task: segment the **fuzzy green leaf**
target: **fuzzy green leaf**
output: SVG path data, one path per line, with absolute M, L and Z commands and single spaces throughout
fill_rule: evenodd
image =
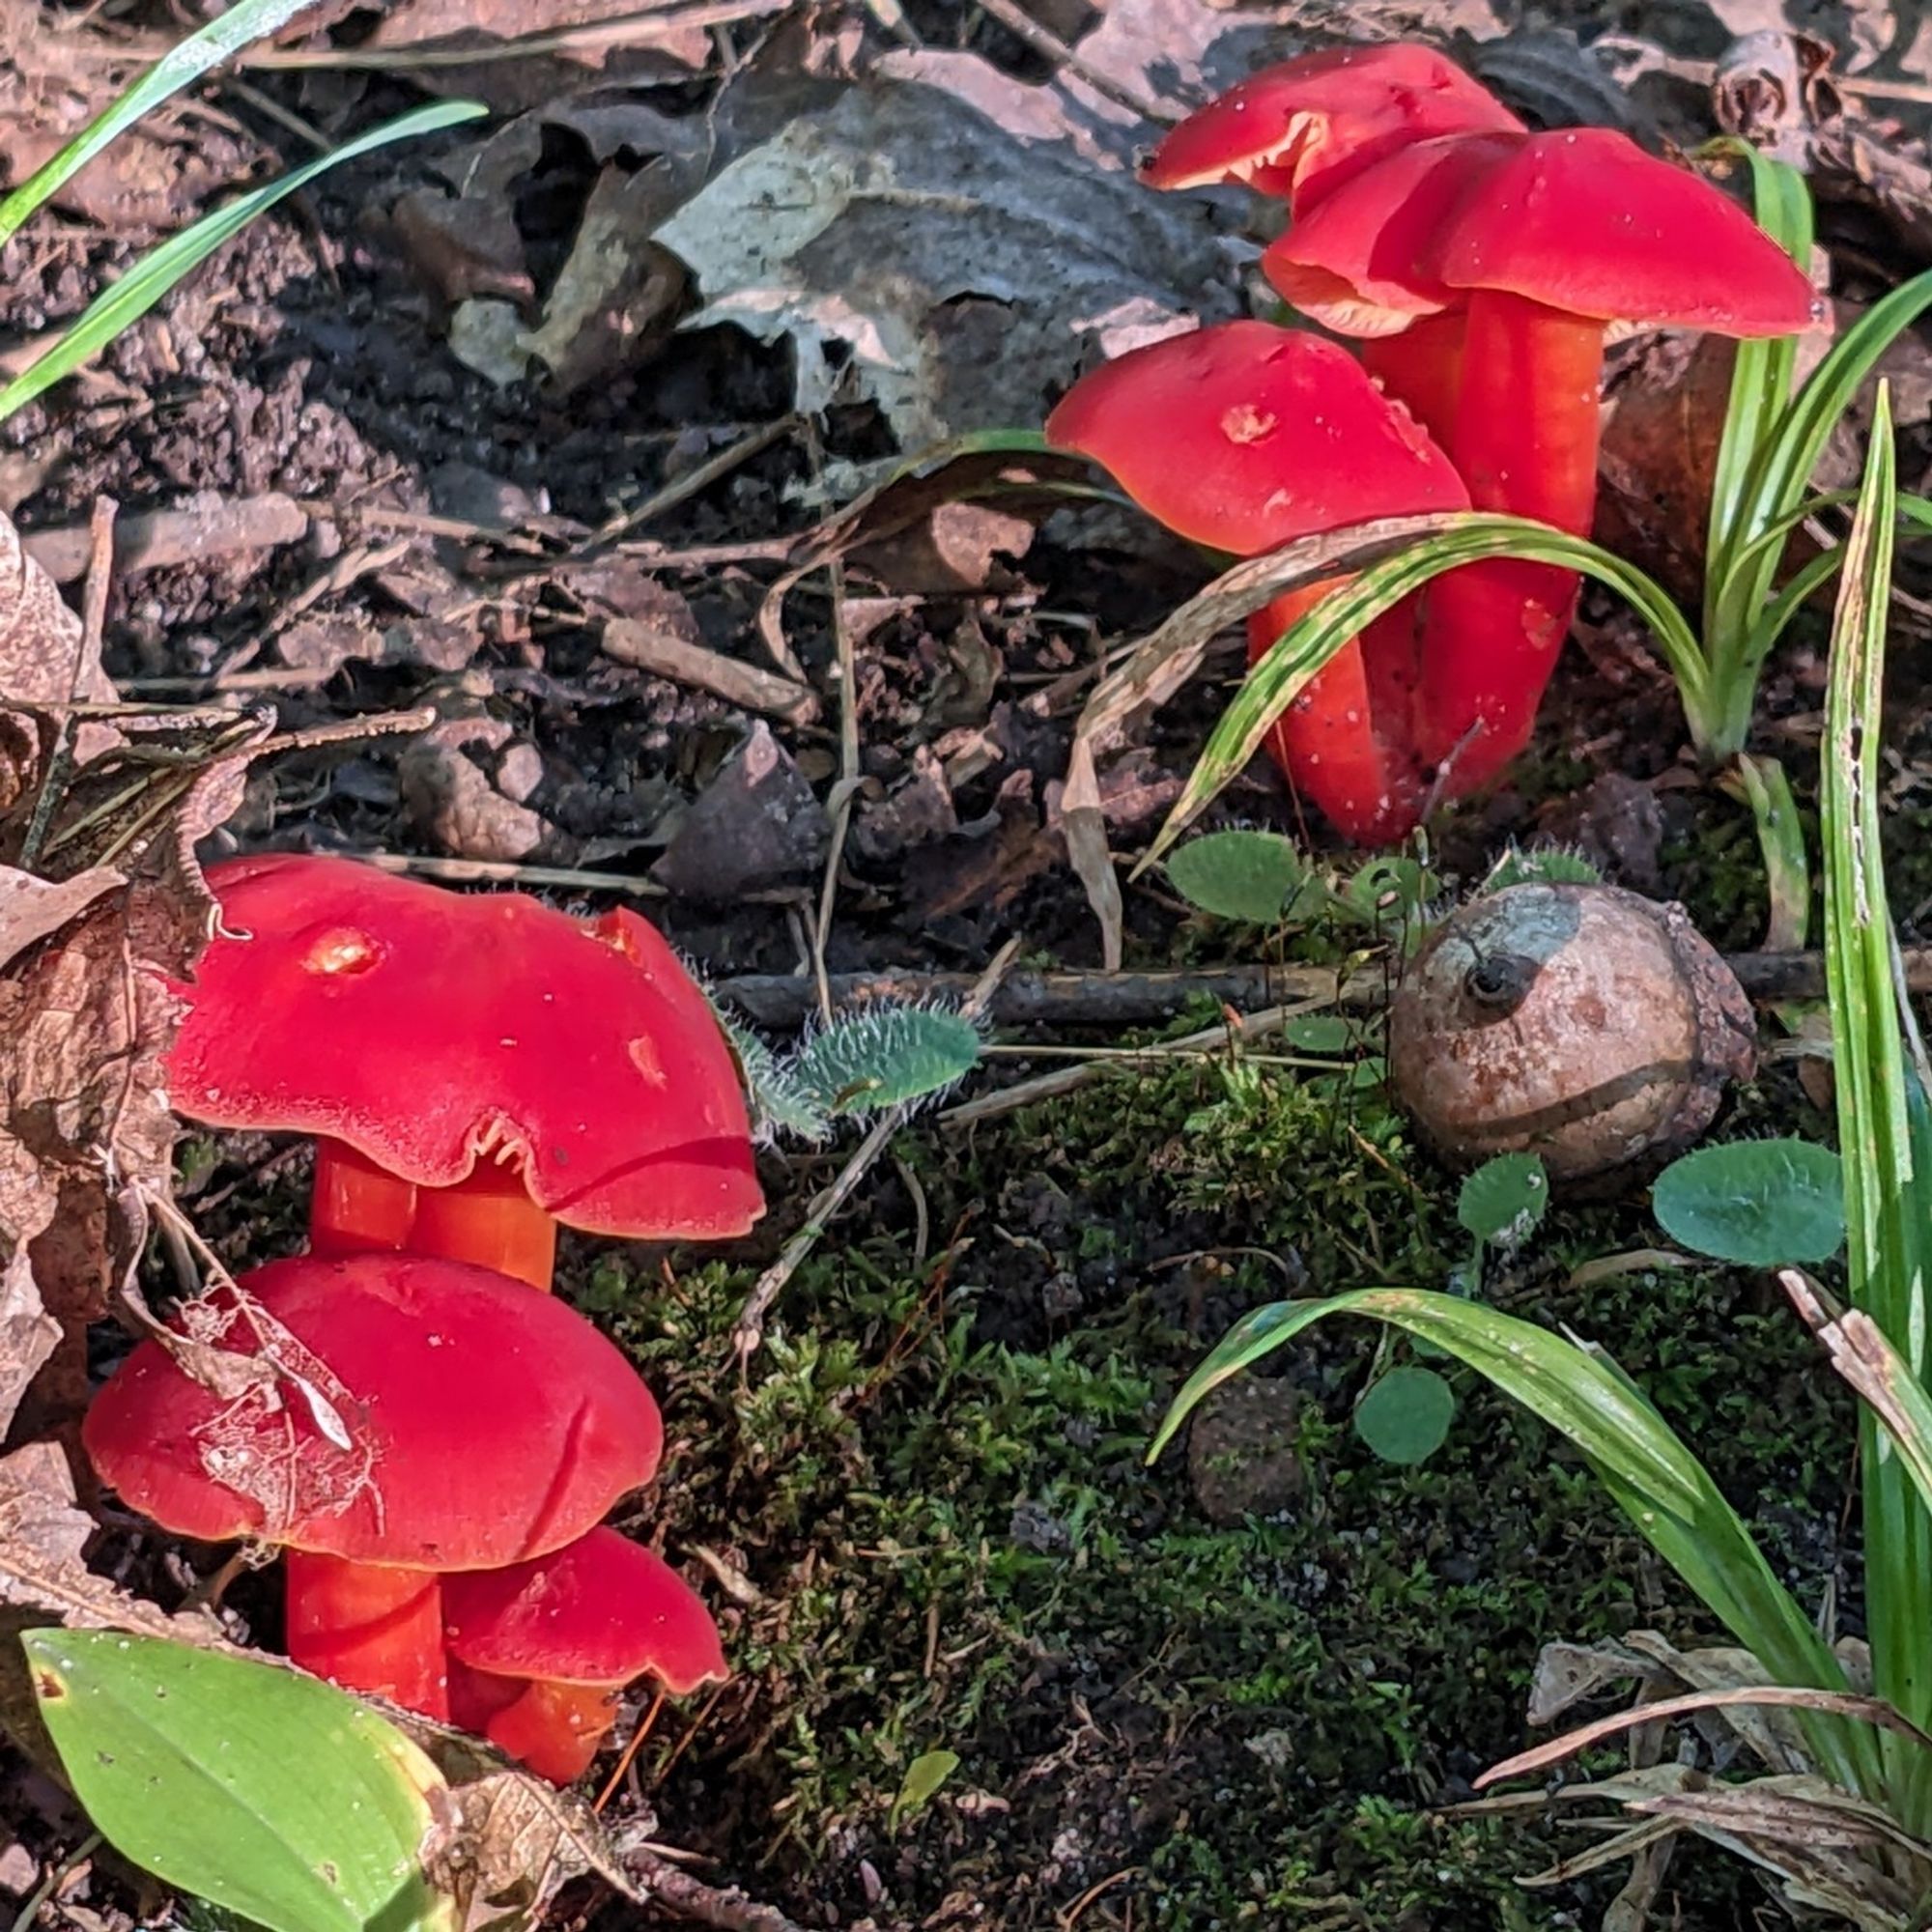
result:
M 1458 1218 L 1462 1226 L 1478 1240 L 1508 1248 L 1519 1246 L 1540 1224 L 1548 1207 L 1548 1181 L 1544 1164 L 1538 1155 L 1520 1152 L 1498 1155 L 1487 1160 L 1463 1180 L 1458 1198 Z
M 1446 1438 L 1457 1407 L 1454 1393 L 1446 1379 L 1427 1367 L 1402 1364 L 1379 1378 L 1365 1393 L 1353 1413 L 1354 1430 L 1373 1453 L 1383 1462 L 1398 1465 L 1417 1464 L 1435 1453 Z
M 980 1062 L 982 1042 L 977 1026 L 963 1014 L 928 1007 L 876 1006 L 838 1016 L 831 1026 L 809 1040 L 791 1065 L 790 1071 L 811 1104 L 832 1117 L 873 1112 L 935 1096 L 962 1080 Z
M 37 1631 L 22 1636 L 39 1709 L 79 1800 L 103 1836 L 132 1863 L 274 1932 L 441 1932 L 453 1919 L 449 1902 L 431 1889 L 418 1864 L 418 1852 L 434 1821 L 430 1797 L 444 1781 L 422 1752 L 388 1721 L 326 1683 L 264 1662 L 113 1632 Z
M 1844 1241 L 1843 1176 L 1839 1157 L 1828 1148 L 1797 1139 L 1783 1138 L 1707 1147 L 1681 1157 L 1660 1175 L 1653 1188 L 1653 1211 L 1663 1230 L 1683 1247 L 1722 1262 L 1760 1267 L 1819 1264 L 1836 1253 Z
M 1167 860 L 1167 872 L 1176 890 L 1191 904 L 1214 916 L 1258 926 L 1270 927 L 1280 921 L 1289 898 L 1309 879 L 1308 866 L 1291 841 L 1279 834 L 1237 829 L 1204 835 L 1176 849 Z

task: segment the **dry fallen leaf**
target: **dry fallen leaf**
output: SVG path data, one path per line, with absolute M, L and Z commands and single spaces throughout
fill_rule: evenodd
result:
M 703 305 L 686 327 L 733 323 L 760 339 L 793 344 L 799 407 L 814 412 L 840 398 L 875 401 L 905 447 L 923 447 L 966 429 L 1037 424 L 1046 403 L 1091 361 L 1191 326 L 1200 312 L 1233 312 L 1232 259 L 1196 204 L 1148 193 L 1122 169 L 1102 169 L 1048 136 L 1026 140 L 952 92 L 916 81 L 882 78 L 786 123 L 777 135 L 731 163 L 656 233 L 695 272 Z M 1022 97 L 1032 92 L 994 73 L 992 83 Z

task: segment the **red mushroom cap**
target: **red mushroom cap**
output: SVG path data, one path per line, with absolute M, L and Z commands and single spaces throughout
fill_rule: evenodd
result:
M 1099 462 L 1152 517 L 1192 541 L 1237 554 L 1260 554 L 1302 536 L 1375 517 L 1467 508 L 1467 494 L 1448 459 L 1404 410 L 1386 400 L 1349 353 L 1313 335 L 1257 321 L 1236 321 L 1159 341 L 1110 361 L 1078 382 L 1047 418 L 1047 440 Z
M 551 1554 L 502 1570 L 474 1572 L 445 1579 L 443 1599 L 448 1651 L 460 1663 L 494 1675 L 614 1689 L 649 1672 L 678 1695 L 728 1674 L 717 1628 L 700 1597 L 654 1552 L 607 1527 L 599 1527 Z
M 1267 279 L 1294 307 L 1323 327 L 1359 337 L 1397 333 L 1418 316 L 1442 311 L 1465 299 L 1465 290 L 1448 285 L 1432 268 L 1431 253 L 1439 232 L 1468 197 L 1530 137 L 1524 134 L 1496 133 L 1447 137 L 1406 146 L 1352 178 L 1269 245 L 1261 263 Z
M 1465 196 L 1433 250 L 1437 273 L 1450 287 L 1505 291 L 1576 315 L 1659 327 L 1708 329 L 1735 336 L 1772 336 L 1805 331 L 1824 321 L 1826 308 L 1791 257 L 1742 208 L 1691 170 L 1662 161 L 1614 129 L 1585 128 L 1533 134 Z
M 1459 304 L 1475 289 L 1513 294 L 1579 318 L 1754 336 L 1795 333 L 1819 326 L 1826 313 L 1803 272 L 1744 210 L 1700 176 L 1653 156 L 1614 130 L 1591 128 L 1524 135 L 1453 137 L 1406 148 L 1359 174 L 1267 248 L 1263 269 L 1281 293 L 1317 322 L 1346 333 L 1368 336 L 1396 332 L 1417 316 Z
M 335 1138 L 418 1186 L 453 1186 L 488 1152 L 517 1157 L 532 1200 L 559 1220 L 592 1232 L 645 1239 L 743 1235 L 763 1210 L 735 1062 L 707 1002 L 654 927 L 626 910 L 582 923 L 522 894 L 460 895 L 337 858 L 282 855 L 231 861 L 210 871 L 224 929 L 203 955 L 169 1067 L 177 1109 L 213 1126 L 292 1130 Z
M 260 1388 L 220 1396 L 189 1376 L 158 1340 L 143 1341 L 99 1393 L 83 1424 L 83 1443 L 99 1475 L 132 1506 L 173 1531 L 211 1542 L 248 1537 L 357 1562 L 432 1570 L 482 1568 L 520 1562 L 580 1538 L 624 1494 L 651 1480 L 662 1450 L 657 1405 L 620 1350 L 565 1302 L 469 1264 L 375 1253 L 335 1260 L 296 1259 L 266 1265 L 190 1308 L 195 1335 L 274 1370 Z
M 1522 130 L 1522 124 L 1461 69 L 1432 48 L 1408 42 L 1311 53 L 1260 71 L 1173 128 L 1140 169 L 1143 182 L 1161 189 L 1247 182 L 1263 192 L 1288 198 L 1297 215 L 1361 170 L 1411 142 L 1450 134 Z

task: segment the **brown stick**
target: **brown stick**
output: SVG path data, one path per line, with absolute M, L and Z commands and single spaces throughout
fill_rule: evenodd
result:
M 277 492 L 255 497 L 224 499 L 205 506 L 122 516 L 116 521 L 113 556 L 117 572 L 174 566 L 186 562 L 221 558 L 300 541 L 308 532 L 309 518 L 292 498 Z M 22 534 L 23 549 L 58 583 L 77 582 L 87 574 L 92 554 L 92 526 L 69 526 Z
M 731 1932 L 804 1932 L 799 1925 L 775 1907 L 756 1902 L 737 1887 L 719 1888 L 708 1885 L 645 1847 L 628 1847 L 620 1853 L 623 1869 L 653 1900 L 687 1919 Z
M 1339 983 L 1332 968 L 1251 965 L 1197 971 L 1012 973 L 991 1000 L 990 1018 L 1006 1026 L 1111 1026 L 1155 1024 L 1175 1016 L 1189 1001 L 1205 998 L 1244 1012 L 1300 999 L 1328 998 L 1341 1007 L 1361 1008 L 1383 1000 L 1396 970 L 1360 972 Z M 1762 1004 L 1825 997 L 1823 953 L 1751 952 L 1726 955 L 1726 961 L 1751 999 Z M 807 977 L 749 975 L 720 980 L 712 990 L 761 1026 L 781 1030 L 798 1026 L 817 1009 L 816 987 Z M 973 975 L 888 971 L 832 977 L 830 986 L 835 1008 L 878 1001 L 957 1000 L 976 984 Z M 1932 993 L 1932 946 L 1903 950 L 1906 985 L 1914 993 Z

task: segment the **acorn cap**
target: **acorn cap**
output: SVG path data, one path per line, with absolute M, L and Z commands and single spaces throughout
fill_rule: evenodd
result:
M 514 1159 L 536 1205 L 573 1228 L 634 1238 L 725 1237 L 746 1234 L 763 1210 L 736 1063 L 705 998 L 651 924 L 624 909 L 582 922 L 523 894 L 460 895 L 339 858 L 281 855 L 232 860 L 210 870 L 223 926 L 182 993 L 191 1003 L 168 1064 L 176 1109 L 209 1125 L 302 1132 L 341 1140 L 387 1171 L 423 1187 L 455 1185 L 487 1154 Z
M 658 1406 L 623 1354 L 566 1302 L 470 1264 L 375 1253 L 336 1259 L 285 1260 L 253 1271 L 191 1306 L 195 1337 L 262 1366 L 264 1385 L 221 1395 L 189 1377 L 159 1340 L 143 1341 L 95 1397 L 81 1439 L 100 1477 L 134 1508 L 174 1532 L 209 1542 L 247 1538 L 356 1562 L 442 1572 L 520 1563 L 582 1537 L 625 1494 L 651 1480 L 662 1451 Z

